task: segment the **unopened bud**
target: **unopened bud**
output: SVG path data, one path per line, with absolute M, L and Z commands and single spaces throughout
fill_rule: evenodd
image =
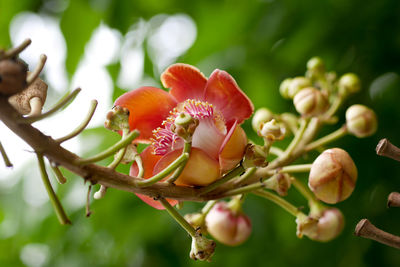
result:
M 213 254 L 214 254 L 216 243 L 212 240 L 210 240 L 198 233 L 195 237 L 192 237 L 192 243 L 191 247 L 190 256 L 192 259 L 197 260 L 203 261 L 205 260 L 210 261 Z
M 25 88 L 27 84 L 26 80 L 27 76 L 27 71 L 28 69 L 26 63 L 19 59 L 5 59 L 0 61 L 0 94 L 4 95 L 9 96 L 16 94 L 20 92 Z
M 321 58 L 317 57 L 312 57 L 307 63 L 307 69 L 313 73 L 318 74 L 323 74 L 325 71 L 325 65 Z
M 191 214 L 186 214 L 184 217 L 189 224 L 195 229 L 200 228 L 204 229 L 205 227 L 205 218 L 204 214 L 200 213 L 189 213 Z
M 277 123 L 275 119 L 272 119 L 272 120 L 263 124 L 261 129 L 258 132 L 259 136 L 260 136 L 268 140 L 269 141 L 274 141 L 281 140 L 284 138 L 285 134 L 285 128 L 283 127 L 278 123 Z
M 306 116 L 316 116 L 322 114 L 326 110 L 328 106 L 328 102 L 326 96 L 316 89 L 316 88 L 310 87 L 302 90 L 295 96 L 293 101 L 296 109 L 301 115 Z
M 290 99 L 289 94 L 289 88 L 292 81 L 292 79 L 290 78 L 286 78 L 288 79 L 283 80 L 280 85 L 279 90 L 280 93 L 282 97 L 286 99 Z
M 175 132 L 178 136 L 189 142 L 190 142 L 195 130 L 199 124 L 199 120 L 195 118 L 194 118 L 189 114 L 182 112 L 175 119 L 174 123 L 171 127 L 171 131 Z
M 311 82 L 308 78 L 304 77 L 296 77 L 294 78 L 293 78 L 289 86 L 288 93 L 289 98 L 292 99 L 296 96 L 295 95 L 303 89 L 312 86 Z
M 251 233 L 252 228 L 250 220 L 246 215 L 241 212 L 234 212 L 229 206 L 226 202 L 218 202 L 209 212 L 206 217 L 206 224 L 208 232 L 217 240 L 222 243 L 226 245 L 235 246 L 240 244 L 247 240 Z
M 347 199 L 353 192 L 357 178 L 357 169 L 350 155 L 345 151 L 339 148 L 327 149 L 320 155 L 316 159 L 313 163 L 310 171 L 308 185 L 309 187 L 314 193 L 317 198 L 327 203 L 334 204 Z
M 377 120 L 375 112 L 371 109 L 363 105 L 356 104 L 348 108 L 346 112 L 346 125 L 349 132 L 356 136 L 360 138 L 367 137 L 375 133 L 377 129 Z
M 342 75 L 338 83 L 339 93 L 342 95 L 346 95 L 355 93 L 361 90 L 361 84 L 360 80 L 356 74 L 352 73 L 348 73 L 343 75 Z
M 329 241 L 335 238 L 340 234 L 343 229 L 344 223 L 344 219 L 342 214 L 339 209 L 334 208 L 330 208 L 323 211 L 320 217 L 316 218 L 309 217 L 305 218 L 296 220 L 297 224 L 298 235 L 300 236 L 305 235 L 311 239 L 316 241 L 325 242 Z
M 252 126 L 255 132 L 259 131 L 261 128 L 263 123 L 265 123 L 273 119 L 274 118 L 274 114 L 269 110 L 266 108 L 259 108 L 255 113 L 252 119 Z
M 106 128 L 113 131 L 119 131 L 128 130 L 128 132 L 130 128 L 129 123 L 129 110 L 126 108 L 119 106 L 114 106 L 112 110 L 108 112 L 106 116 L 105 127 Z

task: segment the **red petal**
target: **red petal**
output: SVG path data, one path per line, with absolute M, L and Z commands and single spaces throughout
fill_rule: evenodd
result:
M 152 175 L 154 167 L 157 163 L 162 157 L 163 156 L 159 156 L 152 153 L 153 147 L 149 146 L 139 155 L 141 155 L 144 171 L 143 179 L 144 178 L 150 178 Z M 136 194 L 139 198 L 149 205 L 157 209 L 161 210 L 165 209 L 162 204 L 158 201 L 153 199 L 154 198 L 144 195 L 140 194 Z M 131 167 L 130 170 L 130 175 L 135 177 L 138 173 L 138 168 L 136 162 L 134 162 Z M 176 200 L 171 199 L 167 199 L 170 204 L 174 206 L 179 202 Z
M 174 183 L 178 185 L 197 186 L 204 186 L 209 184 L 215 181 L 220 177 L 220 173 L 218 161 L 213 159 L 206 154 L 203 150 L 196 148 L 192 147 L 189 159 L 183 171 L 179 177 Z M 165 168 L 181 155 L 182 149 L 178 150 L 175 150 L 165 155 L 156 165 L 154 169 L 154 174 L 156 174 Z
M 142 87 L 124 94 L 117 99 L 114 105 L 122 106 L 130 110 L 129 122 L 131 130 L 136 129 L 140 130 L 140 137 L 135 141 L 149 142 L 151 137 L 153 136 L 152 131 L 158 127 L 160 127 L 164 119 L 166 119 L 170 112 L 175 107 L 177 103 L 173 96 L 158 88 L 152 87 Z
M 226 136 L 220 150 L 219 159 L 220 166 L 222 173 L 232 169 L 240 162 L 243 157 L 247 143 L 247 138 L 246 134 L 242 128 L 238 125 L 236 121 L 235 121 L 229 132 Z
M 246 119 L 250 117 L 254 110 L 254 106 L 247 96 L 241 91 L 236 82 L 227 72 L 216 69 L 211 75 L 208 80 L 205 90 L 205 94 L 204 99 L 208 102 L 215 105 L 223 114 L 228 126 L 231 125 L 236 119 L 239 125 Z
M 204 100 L 204 90 L 207 82 L 207 78 L 196 68 L 190 65 L 181 63 L 176 63 L 167 68 L 161 76 L 162 85 L 166 88 L 171 88 L 170 93 L 172 95 L 181 103 L 187 99 L 191 99 Z

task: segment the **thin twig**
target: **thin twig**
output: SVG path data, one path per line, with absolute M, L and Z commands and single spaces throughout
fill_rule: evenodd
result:
M 50 162 L 50 165 L 57 180 L 60 184 L 65 184 L 67 180 L 66 179 L 62 173 L 61 172 L 59 168 L 52 162 Z
M 89 185 L 87 193 L 86 206 L 86 217 L 90 217 L 91 213 L 92 213 L 90 209 L 90 200 L 92 185 Z
M 10 161 L 3 146 L 2 145 L 1 141 L 0 143 L 0 152 L 3 158 L 4 162 L 7 168 L 8 167 L 13 167 L 13 165 Z
M 39 59 L 39 60 L 38 64 L 33 72 L 29 74 L 26 81 L 28 86 L 33 83 L 40 74 L 44 67 L 47 59 L 47 56 L 44 54 L 42 54 Z
M 11 58 L 19 54 L 20 53 L 28 47 L 31 43 L 31 39 L 25 39 L 21 44 L 14 48 L 10 49 L 4 53 L 4 58 Z
M 95 112 L 96 108 L 98 103 L 97 100 L 92 100 L 90 106 L 89 110 L 86 116 L 79 126 L 75 129 L 69 134 L 63 137 L 56 139 L 56 142 L 61 143 L 70 139 L 78 135 L 79 134 L 86 128 Z
M 381 243 L 395 248 L 400 249 L 400 237 L 398 236 L 393 235 L 382 230 L 373 225 L 368 219 L 362 219 L 356 226 L 354 234 L 361 237 L 371 239 Z
M 239 165 L 221 178 L 210 184 L 200 189 L 199 190 L 199 195 L 203 195 L 207 193 L 212 191 L 221 185 L 238 176 L 245 171 L 244 167 L 241 165 Z
M 376 152 L 378 155 L 388 157 L 395 160 L 400 161 L 400 148 L 397 147 L 391 143 L 388 139 L 385 138 L 380 140 L 376 148 Z

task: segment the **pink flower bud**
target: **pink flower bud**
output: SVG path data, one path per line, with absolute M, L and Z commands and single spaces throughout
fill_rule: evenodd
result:
M 218 202 L 209 212 L 206 217 L 206 224 L 208 232 L 217 240 L 225 245 L 234 246 L 238 245 L 242 243 L 247 240 L 250 234 L 252 229 L 250 219 L 244 214 L 239 212 L 235 213 L 235 212 L 231 210 L 226 202 Z
M 327 203 L 333 204 L 344 200 L 348 198 L 354 190 L 357 177 L 357 169 L 350 155 L 344 150 L 336 148 L 326 150 L 320 155 L 316 159 L 313 163 L 310 171 L 308 184 L 310 189 L 313 191 L 317 198 Z

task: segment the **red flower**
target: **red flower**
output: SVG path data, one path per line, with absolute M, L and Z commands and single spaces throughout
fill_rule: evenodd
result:
M 117 99 L 115 105 L 128 108 L 130 112 L 129 123 L 131 129 L 137 129 L 141 132 L 136 142 L 153 143 L 141 153 L 144 170 L 144 178 L 149 178 L 167 166 L 181 154 L 183 140 L 170 129 L 173 120 L 179 113 L 184 112 L 199 120 L 199 124 L 194 133 L 192 141 L 192 148 L 189 159 L 184 170 L 175 183 L 178 185 L 203 186 L 210 184 L 220 177 L 220 175 L 236 166 L 242 158 L 247 140 L 245 133 L 239 125 L 246 119 L 250 117 L 254 109 L 253 105 L 246 95 L 242 92 L 233 78 L 226 71 L 215 70 L 208 79 L 196 68 L 190 65 L 177 63 L 171 66 L 161 75 L 161 80 L 164 87 L 172 89 L 168 93 L 161 89 L 153 87 L 142 87 L 127 93 Z M 163 208 L 158 202 L 147 196 L 137 195 L 149 205 L 159 209 Z M 131 168 L 130 175 L 136 176 L 138 172 L 135 162 Z M 178 203 L 174 200 L 170 200 L 171 204 Z

